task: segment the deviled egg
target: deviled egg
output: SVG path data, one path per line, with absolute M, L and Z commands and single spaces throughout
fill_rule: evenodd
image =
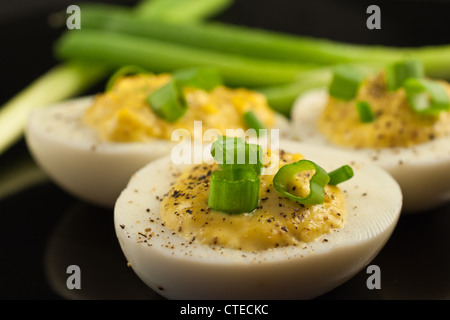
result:
M 202 164 L 174 164 L 169 157 L 164 157 L 150 163 L 134 174 L 116 202 L 114 220 L 117 237 L 129 265 L 145 284 L 168 299 L 313 299 L 341 285 L 370 263 L 387 242 L 397 223 L 402 205 L 402 194 L 397 182 L 381 168 L 352 158 L 349 154 L 325 149 L 283 139 L 278 150 L 267 150 L 272 160 L 263 166 L 258 189 L 256 207 L 242 210 L 249 212 L 236 212 L 226 211 L 241 206 L 241 200 L 248 199 L 255 191 L 241 191 L 246 188 L 243 182 L 240 186 L 217 183 L 215 173 L 228 170 L 213 161 L 207 160 Z M 322 177 L 330 177 L 335 169 L 350 166 L 353 177 L 336 185 L 326 178 L 322 184 L 322 201 L 308 203 L 312 193 L 319 194 L 311 182 L 318 171 Z M 298 164 L 315 162 L 315 169 L 296 171 L 286 181 L 286 170 L 280 175 L 281 170 Z M 273 154 L 279 154 L 277 170 L 273 171 Z M 284 179 L 286 189 L 280 188 L 280 180 Z M 217 205 L 228 209 L 217 210 Z M 291 199 L 285 192 L 295 196 Z M 226 189 L 235 191 L 231 195 Z
M 450 106 L 449 102 L 450 86 L 446 81 L 426 79 L 421 72 L 408 75 L 405 65 L 411 67 L 412 61 L 400 62 L 362 80 L 360 84 L 352 83 L 342 92 L 355 91 L 348 97 L 333 93 L 332 82 L 329 89 L 315 89 L 301 95 L 294 104 L 292 111 L 292 129 L 297 139 L 306 143 L 338 150 L 350 151 L 355 157 L 361 157 L 387 170 L 399 183 L 402 189 L 404 198 L 403 212 L 408 213 L 422 212 L 443 204 L 450 199 Z M 396 68 L 401 70 L 403 65 L 403 79 L 397 75 L 397 85 L 393 85 Z
M 116 77 L 111 88 L 100 94 L 64 102 L 36 111 L 30 116 L 26 129 L 26 142 L 35 160 L 54 182 L 70 193 L 82 199 L 101 206 L 113 207 L 115 201 L 133 173 L 149 162 L 171 153 L 172 149 L 184 141 L 189 144 L 202 143 L 205 138 L 203 134 L 211 130 L 221 134 L 230 129 L 248 130 L 255 122 L 265 128 L 286 128 L 287 120 L 270 109 L 263 95 L 243 88 L 231 89 L 215 81 L 211 81 L 211 72 L 206 88 L 200 70 L 182 70 L 177 78 L 172 74 L 161 74 L 141 73 Z

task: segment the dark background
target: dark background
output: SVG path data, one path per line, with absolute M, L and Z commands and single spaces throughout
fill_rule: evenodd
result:
M 49 181 L 0 200 L 0 299 L 160 299 L 153 292 L 142 284 L 127 266 L 115 237 L 111 212 L 91 206 L 71 197 Z M 418 46 L 450 43 L 449 21 L 450 1 L 349 1 L 237 0 L 235 4 L 215 19 L 227 22 L 354 43 L 400 46 Z M 402 216 L 390 241 L 372 263 L 380 266 L 382 274 L 382 290 L 368 290 L 366 286 L 367 275 L 364 270 L 347 283 L 319 299 L 450 299 L 450 245 L 448 234 L 450 223 L 450 205 L 420 215 Z M 52 45 L 64 28 L 49 25 L 49 17 L 52 13 L 63 10 L 70 4 L 81 3 L 67 0 L 3 0 L 0 4 L 0 54 L 1 76 L 0 105 L 5 102 L 35 79 L 57 63 L 52 54 Z M 29 156 L 23 140 L 0 157 L 0 182 L 8 167 Z M 72 264 L 79 265 L 82 271 L 82 289 L 69 291 L 66 287 L 66 267 Z M 371 3 L 381 7 L 381 30 L 366 29 L 367 8 Z M 137 1 L 101 1 L 133 6 Z M 96 93 L 100 87 L 90 89 Z

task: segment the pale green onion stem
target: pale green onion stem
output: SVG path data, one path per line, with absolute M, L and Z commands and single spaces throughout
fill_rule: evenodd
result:
M 105 68 L 101 66 L 71 63 L 67 63 L 55 67 L 34 81 L 27 87 L 3 106 L 0 110 L 0 154 L 20 139 L 23 134 L 27 119 L 31 111 L 36 110 L 77 95 L 93 85 L 105 76 Z

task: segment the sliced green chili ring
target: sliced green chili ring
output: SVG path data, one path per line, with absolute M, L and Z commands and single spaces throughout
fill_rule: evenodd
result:
M 223 81 L 221 75 L 216 69 L 212 68 L 192 68 L 188 69 L 184 69 L 173 72 L 173 77 L 181 87 L 187 87 L 187 86 L 205 90 L 210 91 L 218 86 L 222 85 Z
M 436 116 L 441 112 L 450 110 L 450 100 L 444 86 L 440 83 L 436 81 L 425 79 L 409 78 L 404 82 L 403 86 L 406 92 L 407 99 L 414 111 L 420 114 Z
M 254 129 L 256 131 L 256 135 L 259 137 L 261 133 L 265 134 L 266 130 L 266 128 L 253 111 L 248 111 L 243 114 L 243 117 L 244 121 L 248 128 Z
M 330 179 L 326 171 L 315 163 L 309 160 L 301 160 L 296 162 L 282 166 L 278 171 L 273 179 L 273 184 L 275 189 L 284 196 L 301 204 L 309 205 L 322 204 L 324 200 L 325 191 L 324 189 Z M 314 170 L 315 172 L 310 179 L 310 192 L 308 196 L 301 198 L 289 192 L 288 184 L 294 179 L 296 175 L 304 171 L 309 171 Z
M 339 65 L 334 68 L 333 76 L 329 88 L 329 92 L 330 96 L 338 99 L 347 101 L 355 98 L 363 81 L 364 81 L 365 75 L 354 67 L 349 66 L 345 65 Z
M 239 137 L 225 137 L 221 136 L 211 145 L 211 154 L 223 170 L 238 170 L 236 169 L 252 170 L 259 175 L 261 172 L 263 164 L 262 157 L 262 150 L 260 145 L 256 144 L 249 144 Z
M 118 79 L 125 76 L 129 75 L 142 74 L 148 73 L 148 71 L 141 67 L 133 65 L 127 65 L 129 66 L 124 66 L 120 68 L 111 75 L 107 81 L 105 88 L 105 91 L 111 91 Z
M 374 121 L 375 120 L 375 116 L 372 110 L 370 103 L 366 101 L 357 101 L 356 103 L 356 107 L 360 121 L 364 123 L 370 123 Z
M 336 185 L 346 181 L 352 178 L 354 175 L 353 169 L 349 166 L 348 165 L 344 165 L 328 173 L 328 175 L 330 179 L 328 183 L 330 185 Z
M 187 109 L 187 103 L 185 99 L 184 94 L 175 81 L 172 80 L 166 84 L 161 87 L 157 89 L 148 96 L 148 102 L 151 108 L 156 115 L 161 118 L 169 122 L 174 122 L 183 116 Z
M 424 78 L 424 68 L 422 62 L 418 60 L 410 59 L 396 62 L 388 66 L 386 70 L 388 91 L 394 91 L 403 86 L 406 79 L 411 78 Z
M 216 170 L 211 175 L 209 194 L 208 202 L 208 206 L 214 210 L 233 214 L 237 214 L 251 212 L 257 208 L 259 200 L 259 193 L 260 179 L 254 170 L 237 170 Z

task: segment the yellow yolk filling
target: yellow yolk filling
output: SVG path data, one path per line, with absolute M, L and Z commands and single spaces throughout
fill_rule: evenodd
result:
M 260 176 L 260 186 L 259 205 L 253 212 L 240 214 L 229 214 L 212 210 L 208 206 L 209 186 L 211 173 L 219 167 L 215 164 L 211 165 L 203 164 L 191 166 L 179 176 L 161 203 L 161 218 L 165 226 L 175 231 L 189 241 L 200 244 L 213 245 L 247 251 L 255 251 L 288 246 L 297 246 L 317 239 L 322 236 L 342 227 L 346 216 L 344 193 L 336 186 L 326 185 L 324 203 L 319 205 L 302 205 L 279 194 L 274 188 L 272 183 L 274 175 L 266 174 Z M 291 182 L 289 187 L 298 195 L 305 195 L 309 193 L 309 178 L 307 174 L 298 177 Z M 300 155 L 280 152 L 280 166 L 297 161 L 304 158 Z
M 140 74 L 119 79 L 111 90 L 96 96 L 93 104 L 86 112 L 84 116 L 84 122 L 98 131 L 101 139 L 106 141 L 121 142 L 143 142 L 155 139 L 162 139 L 171 140 L 172 132 L 176 129 L 185 129 L 194 135 L 194 121 L 202 121 L 202 130 L 214 129 L 219 131 L 222 135 L 226 135 L 227 130 L 248 129 L 243 119 L 243 114 L 248 111 L 253 111 L 261 122 L 268 128 L 274 127 L 274 111 L 269 107 L 265 98 L 262 94 L 242 88 L 233 89 L 223 86 L 219 86 L 209 92 L 199 89 L 187 87 L 183 88 L 188 106 L 186 113 L 174 123 L 170 123 L 158 117 L 151 109 L 147 101 L 148 95 L 170 81 L 172 75 L 166 74 L 155 75 L 151 74 Z
M 393 92 L 387 91 L 385 73 L 381 73 L 363 83 L 356 98 L 350 101 L 343 101 L 330 97 L 328 103 L 319 118 L 318 125 L 319 130 L 334 144 L 348 147 L 365 148 L 407 147 L 427 142 L 443 136 L 450 135 L 450 112 L 442 112 L 437 116 L 428 116 L 417 114 L 410 106 L 406 96 L 405 90 L 401 88 Z M 368 101 L 376 118 L 374 122 L 364 123 L 360 121 L 355 105 L 356 101 Z M 447 82 L 442 82 L 448 94 L 450 95 L 450 87 Z

